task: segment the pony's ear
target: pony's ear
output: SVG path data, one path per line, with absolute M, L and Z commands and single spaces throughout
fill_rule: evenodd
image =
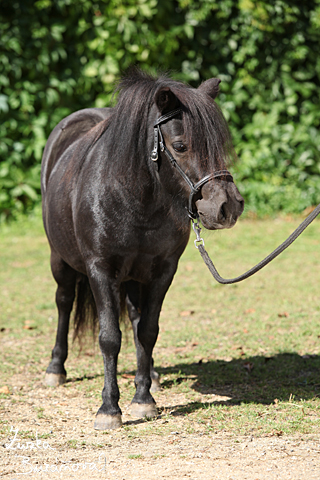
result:
M 205 93 L 211 97 L 212 99 L 216 98 L 219 92 L 219 85 L 221 81 L 221 80 L 217 78 L 211 78 L 202 83 L 198 88 L 201 92 Z
M 162 115 L 167 113 L 177 108 L 179 103 L 178 99 L 170 89 L 169 87 L 164 87 L 159 89 L 156 93 L 155 98 L 155 102 L 159 110 Z

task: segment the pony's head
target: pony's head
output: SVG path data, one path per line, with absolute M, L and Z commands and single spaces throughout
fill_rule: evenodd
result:
M 189 193 L 189 202 L 188 209 L 190 214 L 198 214 L 204 227 L 211 229 L 231 228 L 243 212 L 244 201 L 233 181 L 232 175 L 228 172 L 227 167 L 235 156 L 226 122 L 220 110 L 214 100 L 218 92 L 220 80 L 213 78 L 205 82 L 195 89 L 180 83 L 169 80 L 166 85 L 160 85 L 155 95 L 155 103 L 160 121 L 158 132 L 155 132 L 155 143 L 158 134 L 162 155 L 162 164 L 169 160 L 172 166 L 172 174 L 176 186 Z M 167 159 L 163 159 L 164 153 Z
M 202 183 L 192 197 L 192 210 L 198 214 L 204 227 L 210 229 L 231 228 L 243 211 L 244 201 L 233 181 L 230 173 L 223 174 L 236 156 L 233 148 L 227 123 L 214 100 L 218 93 L 220 80 L 213 78 L 203 83 L 196 89 L 165 76 L 154 78 L 138 70 L 133 70 L 121 80 L 118 86 L 119 93 L 117 103 L 109 129 L 109 150 L 115 159 L 127 158 L 130 151 L 130 162 L 123 162 L 122 166 L 139 180 L 137 174 L 142 162 L 147 161 L 149 170 L 153 176 L 155 186 L 177 203 L 188 208 L 192 187 L 207 176 L 211 179 Z M 155 123 L 163 116 L 167 117 L 160 123 L 158 134 L 163 136 L 164 149 L 160 148 L 155 162 L 151 154 L 155 147 Z M 190 182 L 178 171 L 181 169 Z M 170 160 L 170 156 L 175 160 L 176 164 Z

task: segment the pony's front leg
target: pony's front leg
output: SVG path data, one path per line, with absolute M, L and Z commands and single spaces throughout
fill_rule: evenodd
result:
M 140 305 L 140 289 L 142 286 L 138 282 L 132 281 L 128 281 L 125 285 L 127 295 L 126 298 L 126 303 L 129 317 L 132 324 L 135 345 L 137 350 L 139 347 L 138 332 L 138 326 L 140 319 L 140 314 L 141 310 Z M 154 361 L 151 357 L 150 368 L 150 374 L 152 382 L 150 390 L 152 393 L 156 392 L 161 391 L 161 387 L 159 374 L 155 371 L 154 366 Z
M 104 387 L 102 391 L 102 404 L 97 413 L 94 428 L 98 430 L 103 430 L 119 428 L 122 424 L 121 411 L 118 404 L 119 398 L 119 389 L 117 383 L 117 361 L 121 343 L 121 332 L 119 328 L 120 303 L 119 296 L 119 288 L 115 281 L 107 275 L 107 272 L 95 268 L 91 268 L 89 279 L 91 287 L 96 303 L 100 326 L 99 343 L 104 363 Z
M 141 311 L 140 319 L 137 325 L 136 354 L 137 352 L 137 371 L 135 379 L 136 392 L 131 404 L 131 415 L 138 417 L 153 417 L 157 415 L 157 410 L 155 401 L 150 393 L 150 389 L 152 382 L 150 372 L 150 368 L 152 360 L 152 352 L 158 336 L 159 328 L 158 322 L 162 304 L 166 293 L 171 283 L 175 270 L 155 280 L 149 285 L 142 286 Z

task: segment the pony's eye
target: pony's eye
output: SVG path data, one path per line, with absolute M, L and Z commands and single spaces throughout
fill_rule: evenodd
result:
M 181 153 L 181 152 L 185 152 L 187 149 L 187 147 L 182 143 L 174 143 L 173 146 L 174 150 Z

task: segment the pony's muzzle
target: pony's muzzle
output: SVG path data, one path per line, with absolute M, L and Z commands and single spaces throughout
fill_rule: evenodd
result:
M 234 183 L 222 181 L 217 181 L 210 185 L 208 183 L 201 188 L 201 198 L 196 201 L 196 206 L 201 222 L 205 228 L 212 230 L 217 229 L 230 228 L 234 226 L 237 220 L 242 213 L 244 208 L 244 199 L 243 199 Z

